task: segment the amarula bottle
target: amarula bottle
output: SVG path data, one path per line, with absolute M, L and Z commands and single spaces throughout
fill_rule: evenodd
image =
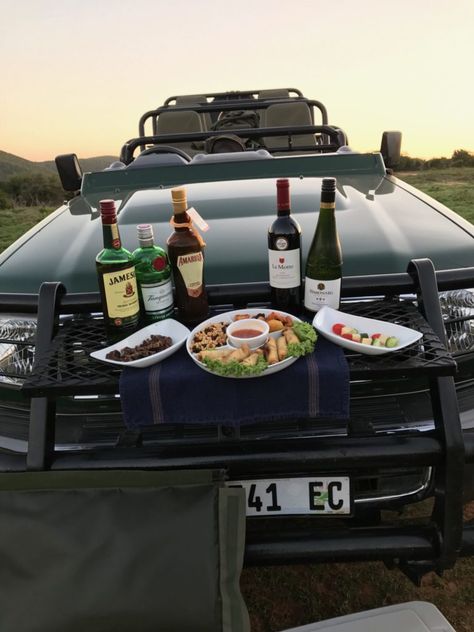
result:
M 190 217 L 187 212 L 187 203 L 186 190 L 182 188 L 176 188 L 171 190 L 173 208 L 174 214 L 171 221 L 174 231 L 167 240 L 168 253 L 174 279 L 176 295 L 176 303 L 179 318 L 184 322 L 189 323 L 197 322 L 207 317 L 209 309 L 204 280 L 204 257 L 203 250 L 205 245 L 199 233 L 194 228 Z
M 103 231 L 104 249 L 99 252 L 96 257 L 96 266 L 103 309 L 107 337 L 111 340 L 119 340 L 133 332 L 138 326 L 140 313 L 138 292 L 132 253 L 122 247 L 118 226 L 116 210 L 114 200 L 101 200 L 100 209 Z
M 322 182 L 320 211 L 316 230 L 309 251 L 306 265 L 305 278 L 304 307 L 310 313 L 316 312 L 325 305 L 336 309 L 339 307 L 342 270 L 342 253 L 336 225 L 335 210 L 336 178 L 324 178 Z
M 297 221 L 291 216 L 289 183 L 289 179 L 277 179 L 277 217 L 268 230 L 268 245 L 269 277 L 271 289 L 271 302 L 273 307 L 279 309 L 295 313 L 299 312 L 301 301 L 301 251 L 300 247 L 301 229 Z
M 154 243 L 153 229 L 151 224 L 142 224 L 137 226 L 139 246 L 133 253 L 140 299 L 140 304 L 142 308 L 142 316 L 147 324 L 171 317 L 174 308 L 170 266 L 165 251 Z

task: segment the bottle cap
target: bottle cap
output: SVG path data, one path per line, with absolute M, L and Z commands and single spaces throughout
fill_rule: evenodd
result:
M 104 199 L 106 200 L 102 200 L 99 202 L 100 208 L 100 212 L 102 216 L 109 216 L 114 215 L 116 214 L 115 201 L 112 199 Z
M 181 188 L 175 188 L 171 189 L 172 201 L 174 203 L 186 203 L 186 191 L 184 188 L 180 187 Z
M 278 210 L 288 210 L 290 207 L 289 179 L 277 179 L 277 206 Z
M 323 178 L 322 183 L 321 191 L 326 192 L 334 192 L 336 189 L 336 178 L 330 177 L 328 178 Z
M 149 240 L 153 240 L 153 228 L 151 224 L 139 224 L 141 225 L 137 225 L 138 240 L 142 241 Z

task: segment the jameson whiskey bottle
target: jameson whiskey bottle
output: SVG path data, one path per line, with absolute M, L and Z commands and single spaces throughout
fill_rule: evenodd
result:
M 154 244 L 153 229 L 150 224 L 142 224 L 137 226 L 139 246 L 133 253 L 137 282 L 139 290 L 140 303 L 143 317 L 147 324 L 164 319 L 172 315 L 174 310 L 171 276 L 171 270 L 166 253 L 163 249 Z
M 271 291 L 271 302 L 273 307 L 294 313 L 299 313 L 301 301 L 301 253 L 300 244 L 301 230 L 299 224 L 291 217 L 289 185 L 289 179 L 277 179 L 277 217 L 268 230 L 268 246 L 269 276 Z
M 205 245 L 200 235 L 193 227 L 192 221 L 187 212 L 187 203 L 186 192 L 184 188 L 176 188 L 171 190 L 174 215 L 171 220 L 174 231 L 167 240 L 168 253 L 175 283 L 176 297 L 176 303 L 179 318 L 186 323 L 198 322 L 206 318 L 209 310 L 207 296 L 204 281 L 204 259 L 203 250 Z
M 118 340 L 132 333 L 137 327 L 139 320 L 139 300 L 132 254 L 122 247 L 117 222 L 117 218 L 114 200 L 101 200 L 100 209 L 103 231 L 104 249 L 99 252 L 96 257 L 96 266 L 103 309 L 107 337 L 111 340 Z
M 336 226 L 335 211 L 336 178 L 324 178 L 322 182 L 320 211 L 316 230 L 308 253 L 305 274 L 304 308 L 310 313 L 316 312 L 325 305 L 336 309 L 339 307 L 342 270 L 342 253 Z

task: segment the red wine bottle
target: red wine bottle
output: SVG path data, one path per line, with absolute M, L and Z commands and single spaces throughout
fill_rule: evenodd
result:
M 301 229 L 298 223 L 291 215 L 289 184 L 289 179 L 277 179 L 277 217 L 269 229 L 268 234 L 269 277 L 271 289 L 271 297 L 272 307 L 293 313 L 299 313 L 301 304 Z

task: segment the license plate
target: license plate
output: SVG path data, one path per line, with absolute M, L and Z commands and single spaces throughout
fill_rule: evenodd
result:
M 351 511 L 351 504 L 350 481 L 349 477 L 309 477 L 303 478 L 265 479 L 234 481 L 228 482 L 231 487 L 243 487 L 246 491 L 247 516 L 307 514 L 318 515 L 349 515 Z

